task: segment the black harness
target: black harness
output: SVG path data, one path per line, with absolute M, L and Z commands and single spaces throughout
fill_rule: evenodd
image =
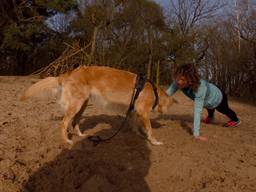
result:
M 153 89 L 155 97 L 155 101 L 153 107 L 152 105 L 152 110 L 154 110 L 154 108 L 158 105 L 159 99 L 157 91 L 157 88 L 154 83 L 150 80 L 143 78 L 145 77 L 141 75 L 137 75 L 136 79 L 135 88 L 134 90 L 136 90 L 135 93 L 132 98 L 129 109 L 128 108 L 128 112 L 129 110 L 133 111 L 134 110 L 134 106 L 135 102 L 137 99 L 140 93 L 143 89 L 147 81 L 148 82 L 151 84 L 151 85 Z
M 147 79 L 146 79 L 141 75 L 137 75 L 135 85 L 133 91 L 132 98 L 128 109 L 126 113 L 126 116 L 118 130 L 111 136 L 107 138 L 102 138 L 99 136 L 90 136 L 87 138 L 95 144 L 93 145 L 98 145 L 99 143 L 107 141 L 111 139 L 116 135 L 117 135 L 124 125 L 129 115 L 134 109 L 135 102 L 137 99 L 140 93 L 143 89 L 146 83 L 149 82 L 151 85 L 153 89 L 155 97 L 155 101 L 153 107 L 152 105 L 152 109 L 153 111 L 158 104 L 159 102 L 159 97 L 157 92 L 157 88 L 153 82 Z

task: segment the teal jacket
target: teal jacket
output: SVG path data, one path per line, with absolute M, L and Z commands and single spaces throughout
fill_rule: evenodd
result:
M 193 100 L 194 100 L 194 114 L 193 131 L 193 135 L 195 136 L 199 136 L 200 134 L 200 127 L 201 115 L 203 108 L 203 107 L 211 109 L 215 108 L 221 103 L 223 96 L 219 88 L 217 87 L 213 84 L 206 81 L 207 80 L 200 79 L 200 84 L 197 91 L 195 93 L 191 88 L 187 88 L 181 89 L 184 94 Z M 170 96 L 174 94 L 178 89 L 178 87 L 176 83 L 176 81 L 174 81 L 169 87 L 166 91 L 166 93 Z

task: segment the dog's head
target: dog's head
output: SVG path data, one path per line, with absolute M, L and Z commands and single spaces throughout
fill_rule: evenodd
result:
M 175 103 L 178 103 L 177 100 L 176 100 L 172 97 L 168 96 L 163 90 L 158 91 L 159 93 L 159 102 L 156 108 L 156 111 L 160 113 L 167 113 L 172 105 Z

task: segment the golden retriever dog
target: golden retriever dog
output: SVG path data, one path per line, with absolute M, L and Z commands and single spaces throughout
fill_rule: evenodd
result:
M 71 124 L 79 136 L 86 136 L 86 134 L 81 133 L 79 126 L 79 121 L 83 112 L 87 105 L 89 99 L 94 99 L 95 103 L 99 106 L 111 108 L 111 106 L 116 105 L 124 106 L 124 111 L 127 111 L 133 95 L 136 81 L 136 74 L 129 72 L 108 67 L 98 66 L 83 66 L 71 71 L 57 77 L 48 77 L 37 82 L 27 89 L 21 99 L 24 100 L 34 95 L 41 94 L 47 90 L 49 90 L 60 87 L 61 93 L 61 97 L 60 102 L 64 109 L 64 117 L 61 123 L 62 133 L 63 139 L 68 143 L 72 144 L 72 140 L 68 138 L 67 130 L 70 124 Z M 159 141 L 152 135 L 152 129 L 150 121 L 150 113 L 154 104 L 156 97 L 154 93 L 152 85 L 148 82 L 146 82 L 144 87 L 135 102 L 134 107 L 134 112 L 138 120 L 142 123 L 144 131 L 149 141 L 154 145 L 159 145 L 163 143 Z M 159 100 L 157 105 L 154 110 L 161 113 L 166 112 L 171 104 L 175 101 L 173 98 L 167 96 L 164 90 L 157 86 L 157 89 Z

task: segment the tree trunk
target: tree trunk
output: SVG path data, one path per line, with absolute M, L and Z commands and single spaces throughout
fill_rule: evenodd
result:
M 158 87 L 160 80 L 160 62 L 159 59 L 157 63 L 156 76 L 156 84 Z
M 153 54 L 153 49 L 152 34 L 151 29 L 148 30 L 148 34 L 149 50 L 149 61 L 147 67 L 147 79 L 151 79 L 152 70 Z
M 88 63 L 88 65 L 92 65 L 90 64 L 95 63 L 95 57 L 94 59 L 95 53 L 96 43 L 97 33 L 98 35 L 99 26 L 96 26 L 94 29 L 92 38 L 92 42 L 90 55 Z

